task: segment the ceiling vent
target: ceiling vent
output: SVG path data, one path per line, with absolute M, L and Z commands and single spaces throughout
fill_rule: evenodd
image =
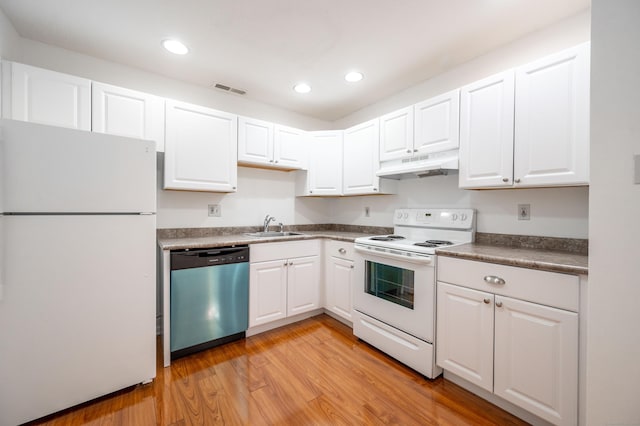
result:
M 235 88 L 222 84 L 218 83 L 214 83 L 214 88 L 218 89 L 223 91 L 230 92 L 241 95 L 245 95 L 247 91 L 240 89 Z

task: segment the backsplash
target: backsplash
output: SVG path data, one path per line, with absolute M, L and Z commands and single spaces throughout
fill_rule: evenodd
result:
M 577 254 L 588 255 L 588 239 L 563 238 L 536 236 L 515 235 L 507 234 L 498 234 L 477 232 L 475 239 L 476 244 L 482 244 L 518 248 L 525 248 L 554 251 L 574 253 Z

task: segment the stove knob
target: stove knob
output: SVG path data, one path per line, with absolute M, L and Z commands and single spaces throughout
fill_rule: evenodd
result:
M 405 212 L 403 215 L 404 219 L 408 219 L 409 215 L 409 214 Z
M 401 219 L 403 215 L 402 212 L 398 212 L 397 214 L 397 218 L 400 219 Z
M 462 221 L 466 221 L 467 219 L 467 214 L 463 214 L 465 213 L 461 214 L 460 218 Z
M 452 220 L 455 221 L 458 219 L 458 215 L 454 213 L 452 215 Z

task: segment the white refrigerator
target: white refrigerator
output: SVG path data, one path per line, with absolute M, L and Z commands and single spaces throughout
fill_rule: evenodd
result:
M 156 157 L 154 142 L 0 119 L 0 287 L 0 425 L 14 425 L 32 420 L 136 384 L 151 381 L 156 375 L 155 283 Z

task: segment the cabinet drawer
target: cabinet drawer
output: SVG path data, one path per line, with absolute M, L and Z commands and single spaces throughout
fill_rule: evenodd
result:
M 578 276 L 529 269 L 447 257 L 438 256 L 437 280 L 499 295 L 503 295 L 558 308 L 577 312 L 579 305 L 579 280 Z M 504 284 L 487 283 L 484 277 L 496 277 L 504 280 Z
M 327 257 L 331 256 L 344 259 L 350 260 L 354 259 L 354 243 L 332 240 L 325 240 L 325 253 Z
M 250 263 L 282 259 L 287 259 L 307 256 L 320 255 L 320 239 L 283 242 L 263 243 L 250 245 Z

